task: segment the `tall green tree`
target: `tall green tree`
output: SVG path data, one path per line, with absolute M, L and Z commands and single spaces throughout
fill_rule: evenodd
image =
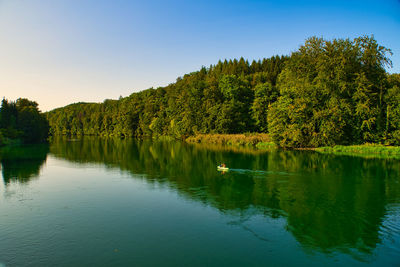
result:
M 9 102 L 5 99 L 3 99 L 0 111 L 0 131 L 2 136 L 13 139 L 20 139 L 28 143 L 44 141 L 47 138 L 49 130 L 49 124 L 45 116 L 39 111 L 37 103 L 24 98 L 20 98 L 15 102 Z
M 400 74 L 393 74 L 388 77 L 388 86 L 389 88 L 384 98 L 386 105 L 386 127 L 385 131 L 386 135 L 386 142 L 389 144 L 400 145 Z
M 391 63 L 385 54 L 390 54 L 390 50 L 378 45 L 373 37 L 362 37 L 352 40 L 335 39 L 331 41 L 320 38 L 312 37 L 296 52 L 291 55 L 278 79 L 278 88 L 282 96 L 271 107 L 271 116 L 268 121 L 278 129 L 269 128 L 277 143 L 290 147 L 317 146 L 354 143 L 378 140 L 382 131 L 384 106 L 383 99 L 385 92 L 385 65 Z M 281 120 L 281 115 L 277 116 L 277 111 L 286 113 L 286 124 L 280 125 L 273 120 Z
M 240 77 L 233 75 L 224 75 L 220 80 L 219 84 L 219 88 L 224 96 L 224 101 L 222 105 L 219 118 L 220 129 L 224 129 L 228 133 L 238 133 L 247 131 L 251 131 L 253 126 L 253 122 L 250 113 L 250 109 L 253 98 L 252 92 L 247 81 Z
M 254 89 L 254 100 L 251 107 L 252 115 L 255 125 L 255 130 L 259 132 L 268 132 L 268 127 L 267 119 L 268 109 L 269 105 L 276 101 L 277 97 L 278 97 L 279 93 L 276 88 L 271 83 L 267 82 L 266 83 L 258 84 Z

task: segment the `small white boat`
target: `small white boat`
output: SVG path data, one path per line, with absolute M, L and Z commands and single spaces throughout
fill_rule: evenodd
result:
M 217 170 L 222 171 L 228 171 L 229 169 L 229 168 L 221 166 L 217 166 Z

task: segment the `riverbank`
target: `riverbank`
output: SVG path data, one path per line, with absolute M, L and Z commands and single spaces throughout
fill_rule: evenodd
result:
M 207 148 L 216 150 L 227 149 L 238 152 L 243 152 L 250 153 L 251 149 L 254 152 L 258 150 L 261 151 L 266 151 L 279 149 L 279 146 L 273 143 L 268 134 L 260 133 L 247 133 L 243 134 L 201 134 L 184 139 L 185 142 L 191 144 L 200 145 Z M 339 145 L 331 147 L 307 148 L 295 148 L 292 150 L 304 150 L 315 151 L 320 153 L 340 155 L 359 156 L 366 158 L 393 158 L 400 159 L 400 146 L 387 146 L 379 144 L 369 144 L 343 146 Z M 176 139 L 166 136 L 162 136 L 154 139 L 160 141 L 171 141 Z M 78 136 L 77 139 L 73 138 L 68 138 L 68 141 L 75 141 L 80 139 Z
M 188 143 L 224 145 L 233 146 L 243 146 L 256 147 L 262 149 L 278 148 L 271 140 L 268 134 L 260 133 L 246 133 L 244 134 L 199 134 L 195 136 L 188 137 L 185 141 Z
M 312 150 L 322 153 L 325 153 L 341 155 L 360 155 L 364 157 L 377 158 L 393 158 L 400 159 L 400 146 L 386 146 L 378 144 L 374 144 L 366 143 L 368 144 L 358 145 L 343 146 L 339 145 L 331 147 L 327 147 L 313 148 Z
M 267 150 L 278 149 L 278 145 L 274 144 L 268 134 L 252 133 L 248 133 L 244 134 L 201 134 L 187 138 L 185 141 L 189 143 L 202 144 L 211 144 L 215 145 L 239 147 L 241 146 L 252 147 L 262 150 Z M 350 155 L 377 158 L 400 158 L 400 146 L 386 146 L 378 144 L 369 144 L 344 146 L 340 145 L 330 147 L 308 148 L 299 148 L 295 150 L 309 150 L 327 154 L 346 155 Z

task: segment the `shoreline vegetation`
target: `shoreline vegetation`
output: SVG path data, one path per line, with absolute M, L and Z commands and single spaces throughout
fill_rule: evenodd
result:
M 242 147 L 255 148 L 259 150 L 275 150 L 280 148 L 273 142 L 268 134 L 250 133 L 244 134 L 201 134 L 189 137 L 184 141 L 191 144 L 214 145 L 229 147 Z M 387 146 L 380 144 L 367 143 L 360 145 L 350 145 L 346 146 L 340 145 L 336 145 L 331 147 L 303 148 L 294 148 L 294 150 L 304 150 L 315 151 L 320 153 L 340 155 L 359 156 L 375 158 L 375 157 L 382 158 L 393 158 L 400 159 L 400 146 Z
M 361 145 L 355 145 L 343 146 L 339 145 L 331 147 L 323 147 L 312 149 L 315 151 L 322 153 L 339 155 L 356 156 L 362 155 L 363 157 L 372 158 L 391 158 L 400 159 L 400 146 L 388 146 L 377 144 L 366 143 Z
M 197 143 L 212 144 L 221 145 L 242 146 L 254 146 L 256 147 L 262 144 L 268 144 L 275 145 L 270 138 L 268 134 L 262 133 L 245 133 L 243 134 L 200 134 L 186 138 L 185 141 L 189 143 Z
M 223 149 L 235 152 L 255 154 L 261 153 L 264 151 L 273 151 L 281 149 L 311 151 L 328 154 L 351 156 L 359 156 L 367 158 L 385 158 L 400 159 L 400 146 L 394 146 L 378 144 L 368 143 L 357 145 L 337 145 L 330 147 L 317 147 L 295 148 L 284 148 L 280 147 L 273 142 L 268 134 L 262 133 L 245 133 L 241 134 L 199 134 L 185 138 L 182 141 L 189 144 L 198 146 L 212 150 L 219 150 Z M 0 147 L 20 145 L 25 143 L 20 139 L 15 139 L 5 138 L 0 135 Z M 82 135 L 67 136 L 65 135 L 61 138 L 65 138 L 69 141 L 79 141 L 86 136 Z M 153 140 L 162 141 L 173 141 L 178 139 L 167 136 L 154 137 Z M 104 136 L 97 136 L 101 138 L 118 138 L 120 137 Z M 53 136 L 48 139 L 53 139 Z
M 378 144 L 368 143 L 357 145 L 337 145 L 330 147 L 318 147 L 296 148 L 284 148 L 280 147 L 273 142 L 268 134 L 262 133 L 246 133 L 242 134 L 199 134 L 194 136 L 190 136 L 185 139 L 178 139 L 190 145 L 194 145 L 204 149 L 215 150 L 225 150 L 238 153 L 257 154 L 269 151 L 284 150 L 292 150 L 313 151 L 324 154 L 364 157 L 365 158 L 400 159 L 400 146 L 394 146 Z M 79 141 L 83 138 L 91 136 L 80 135 L 80 136 L 65 136 L 61 136 L 70 142 Z M 160 136 L 151 138 L 156 141 L 176 141 L 177 139 L 167 136 Z M 120 138 L 118 137 L 96 136 L 102 138 Z

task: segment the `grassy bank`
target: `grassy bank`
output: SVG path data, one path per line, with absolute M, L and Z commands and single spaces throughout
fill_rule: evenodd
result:
M 185 142 L 197 144 L 214 145 L 222 146 L 243 147 L 256 148 L 262 150 L 269 150 L 276 149 L 279 147 L 272 142 L 268 134 L 248 133 L 246 134 L 201 134 L 187 138 Z M 400 146 L 387 146 L 376 144 L 364 144 L 360 145 L 341 146 L 339 145 L 331 147 L 307 148 L 303 150 L 313 150 L 322 153 L 327 153 L 341 155 L 361 156 L 371 158 L 393 158 L 400 159 Z
M 365 144 L 361 145 L 339 146 L 329 147 L 323 147 L 312 149 L 321 153 L 329 153 L 341 155 L 360 155 L 366 157 L 377 158 L 375 157 L 384 158 L 395 158 L 400 159 L 400 146 L 387 146 L 376 144 Z
M 204 150 L 218 152 L 231 152 L 244 154 L 257 155 L 263 154 L 267 152 L 267 150 L 260 149 L 256 149 L 252 146 L 242 146 L 222 145 L 217 144 L 197 143 L 193 143 L 191 144 L 199 150 Z
M 247 133 L 245 134 L 201 134 L 187 138 L 185 142 L 192 143 L 213 144 L 218 145 L 239 146 L 243 146 L 256 147 L 262 149 L 267 149 L 276 148 L 276 146 L 271 140 L 268 134 L 252 133 Z

